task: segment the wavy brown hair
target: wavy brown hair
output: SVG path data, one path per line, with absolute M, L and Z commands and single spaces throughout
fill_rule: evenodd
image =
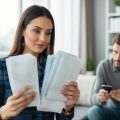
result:
M 23 31 L 32 20 L 38 17 L 43 16 L 44 16 L 50 19 L 51 22 L 53 27 L 52 30 L 51 37 L 49 45 L 49 48 L 47 48 L 41 53 L 39 54 L 53 54 L 54 48 L 55 31 L 55 29 L 54 20 L 49 10 L 46 8 L 42 6 L 33 5 L 33 6 L 28 7 L 22 14 L 19 21 L 15 36 L 15 38 L 14 42 L 13 47 L 9 55 L 10 56 L 19 55 L 23 53 L 24 48 L 23 44 L 24 42 L 24 37 L 22 35 Z

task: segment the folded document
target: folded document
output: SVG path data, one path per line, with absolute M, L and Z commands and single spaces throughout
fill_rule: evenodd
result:
M 25 86 L 28 85 L 32 86 L 32 90 L 29 90 L 26 94 L 29 92 L 33 91 L 34 89 L 37 93 L 37 95 L 36 99 L 28 106 L 37 106 L 37 105 L 40 100 L 39 89 L 38 74 L 37 65 L 37 61 L 36 57 L 32 56 L 34 55 L 28 54 L 22 54 L 24 55 L 20 55 L 7 58 L 6 61 L 8 73 L 9 78 L 12 91 L 14 93 Z
M 73 80 L 76 80 L 81 68 L 81 60 L 75 56 L 64 52 L 60 51 L 53 55 L 48 55 L 46 63 L 45 71 L 42 88 L 41 93 L 39 93 L 39 83 L 38 76 L 37 63 L 37 59 L 32 55 L 28 53 L 29 54 L 26 54 L 10 57 L 6 59 L 7 66 L 10 83 L 13 93 L 28 84 L 32 86 L 33 90 L 37 91 L 38 94 L 36 99 L 29 105 L 32 106 L 36 106 L 38 110 L 43 111 L 57 112 L 60 113 L 65 104 L 66 99 L 64 95 L 60 92 L 63 88 L 63 86 Z
M 81 63 L 81 60 L 79 59 L 75 56 L 68 53 L 67 53 L 60 51 L 55 55 L 53 56 L 48 56 L 48 57 L 45 70 L 45 74 L 44 78 L 43 87 L 42 91 L 46 93 L 47 98 L 49 98 L 57 100 L 64 101 L 65 103 L 66 99 L 65 96 L 62 94 L 61 93 L 62 88 L 63 90 L 63 86 L 71 81 L 76 80 L 77 77 L 80 71 L 81 65 L 80 67 Z M 48 86 L 45 85 L 48 84 Z

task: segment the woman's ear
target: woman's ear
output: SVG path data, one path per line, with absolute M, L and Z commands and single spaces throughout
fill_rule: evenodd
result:
M 22 36 L 24 37 L 26 31 L 24 29 L 22 32 Z

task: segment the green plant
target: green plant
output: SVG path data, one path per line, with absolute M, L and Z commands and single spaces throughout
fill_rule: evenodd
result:
M 94 71 L 95 69 L 95 63 L 93 59 L 88 58 L 87 60 L 86 69 L 88 71 Z
M 116 6 L 120 6 L 120 0 L 114 0 L 114 2 Z

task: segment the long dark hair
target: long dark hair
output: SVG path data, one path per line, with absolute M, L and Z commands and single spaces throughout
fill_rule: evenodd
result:
M 52 24 L 53 27 L 50 41 L 49 48 L 46 48 L 41 54 L 53 54 L 54 48 L 55 31 L 55 29 L 54 20 L 49 10 L 46 8 L 42 6 L 33 5 L 33 6 L 28 7 L 22 14 L 19 21 L 15 36 L 15 38 L 14 42 L 13 47 L 9 55 L 10 56 L 19 55 L 23 53 L 24 48 L 23 43 L 24 43 L 24 39 L 22 35 L 23 31 L 27 26 L 30 22 L 31 21 L 36 18 L 41 16 L 45 16 L 51 20 Z M 49 49 L 49 52 L 48 50 Z

